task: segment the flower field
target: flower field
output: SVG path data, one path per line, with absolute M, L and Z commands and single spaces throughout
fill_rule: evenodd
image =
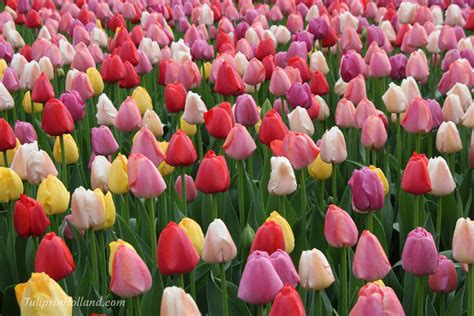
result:
M 474 316 L 474 221 L 474 133 L 474 2 L 470 0 L 284 0 L 264 1 L 238 0 L 2 0 L 0 6 L 0 315 L 103 315 L 224 316 L 235 315 L 299 316 L 303 315 L 380 316 Z

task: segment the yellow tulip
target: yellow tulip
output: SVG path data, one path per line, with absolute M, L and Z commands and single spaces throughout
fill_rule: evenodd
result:
M 310 176 L 318 180 L 325 180 L 331 177 L 332 171 L 332 165 L 333 164 L 324 162 L 320 157 L 320 155 L 318 155 L 314 161 L 308 166 L 308 172 Z
M 211 63 L 209 62 L 205 62 L 203 66 L 203 69 L 201 69 L 201 73 L 203 78 L 207 80 L 209 79 L 211 68 Z
M 23 192 L 23 184 L 21 179 L 11 168 L 0 167 L 0 203 L 6 203 L 12 200 L 17 200 Z
M 110 170 L 109 181 L 109 188 L 112 193 L 117 194 L 121 194 L 125 193 L 129 191 L 128 183 L 127 164 L 127 157 L 123 155 L 119 154 L 112 163 Z
M 28 114 L 32 114 L 33 108 L 32 106 L 31 95 L 30 91 L 27 91 L 24 95 L 23 102 L 22 100 L 22 104 L 24 111 Z M 44 104 L 40 103 L 33 102 L 34 110 L 35 113 L 39 113 L 43 111 L 43 105 Z
M 89 67 L 91 68 L 88 68 L 86 73 L 89 79 L 93 89 L 94 95 L 97 96 L 101 94 L 103 92 L 104 88 L 104 83 L 99 71 L 94 67 Z
M 187 122 L 181 117 L 180 120 L 180 128 L 186 135 L 190 137 L 195 135 L 197 132 L 197 126 L 193 124 L 190 124 Z
M 5 60 L 4 59 L 0 59 L 0 79 L 3 78 L 4 73 L 6 69 L 8 66 Z
M 134 89 L 134 90 L 131 97 L 132 97 L 139 108 L 142 115 L 146 112 L 147 109 L 153 109 L 152 101 L 151 97 L 145 88 L 139 86 Z
M 385 285 L 382 279 L 381 279 L 371 282 L 374 283 L 380 286 L 380 287 L 384 287 Z
M 170 165 L 169 165 L 164 161 L 162 162 L 161 162 L 158 168 L 159 171 L 162 176 L 165 176 L 170 174 L 174 172 L 174 167 Z M 159 147 L 162 152 L 165 154 L 168 147 L 169 143 L 165 141 L 159 143 Z
M 381 181 L 383 185 L 384 189 L 384 195 L 387 195 L 389 191 L 389 185 L 388 181 L 386 177 L 381 169 L 376 167 L 370 164 L 369 169 L 374 170 Z
M 7 151 L 7 160 L 8 166 L 10 166 L 17 151 L 21 145 L 21 144 L 17 138 L 16 140 L 16 144 L 15 148 L 8 150 Z M 4 154 L 0 155 L 0 166 L 5 166 L 5 163 L 3 155 Z
M 110 252 L 109 259 L 109 263 L 108 267 L 109 271 L 109 274 L 112 275 L 113 265 L 114 257 L 117 250 L 122 245 L 127 247 L 136 252 L 136 251 L 132 245 L 120 239 L 116 240 L 118 241 L 113 241 L 109 243 Z
M 20 308 L 21 315 L 26 316 L 39 316 L 43 315 L 54 316 L 67 316 L 72 315 L 73 302 L 72 297 L 68 296 L 63 290 L 60 285 L 46 274 L 47 273 L 32 273 L 31 278 L 25 283 L 21 283 L 15 286 L 15 292 L 17 301 Z
M 42 181 L 38 188 L 37 195 L 37 201 L 43 206 L 44 210 L 47 215 L 59 214 L 65 212 L 69 206 L 70 194 L 67 190 L 63 183 L 56 177 L 52 175 L 48 175 L 48 177 Z
M 73 164 L 77 162 L 79 158 L 79 154 L 78 147 L 73 137 L 69 134 L 66 134 L 62 137 L 64 137 L 64 141 L 66 161 L 67 164 Z M 61 163 L 62 163 L 62 157 L 60 141 L 60 137 L 58 136 L 55 141 L 53 151 L 53 156 L 56 162 Z
M 293 232 L 291 227 L 285 218 L 280 215 L 277 211 L 273 211 L 270 215 L 266 220 L 266 222 L 272 221 L 279 225 L 281 228 L 284 236 L 285 244 L 285 251 L 290 254 L 293 250 L 295 245 L 295 240 Z
M 94 191 L 100 198 L 106 212 L 106 219 L 103 225 L 95 229 L 96 230 L 102 230 L 111 228 L 114 224 L 116 219 L 116 211 L 115 206 L 112 195 L 109 191 L 108 193 L 104 195 L 104 193 L 99 189 L 95 189 Z
M 261 124 L 262 122 L 260 119 L 255 125 L 255 129 L 257 134 L 259 133 Z
M 192 242 L 194 247 L 200 256 L 202 255 L 202 251 L 204 242 L 204 235 L 200 226 L 197 222 L 190 218 L 184 218 L 180 221 L 179 226 L 181 227 Z

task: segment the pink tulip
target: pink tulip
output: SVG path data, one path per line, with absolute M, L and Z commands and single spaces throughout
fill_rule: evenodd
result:
M 379 50 L 378 52 L 374 53 L 370 59 L 369 65 L 368 68 L 368 76 L 374 78 L 380 78 L 387 77 L 390 75 L 391 71 L 391 66 L 390 61 L 387 54 L 384 50 Z
M 349 314 L 349 316 L 376 316 L 383 315 L 404 316 L 405 313 L 395 292 L 390 287 L 379 285 L 376 283 L 368 283 L 360 289 L 357 302 Z
M 277 249 L 270 257 L 270 260 L 274 269 L 275 269 L 283 284 L 288 284 L 294 287 L 296 287 L 300 281 L 300 278 L 292 261 L 288 253 L 281 249 Z
M 270 84 L 269 88 L 271 93 L 276 96 L 283 96 L 287 92 L 291 85 L 291 83 L 290 79 L 284 69 L 280 68 L 281 67 L 276 67 L 274 70 L 270 80 Z
M 416 276 L 422 276 L 434 273 L 438 265 L 438 254 L 432 235 L 423 228 L 419 227 L 409 232 L 402 254 L 402 265 L 404 270 Z
M 256 85 L 262 83 L 265 79 L 265 69 L 262 63 L 258 59 L 254 58 L 252 58 L 249 63 L 243 77 L 244 82 L 249 85 Z
M 432 127 L 433 123 L 431 112 L 426 101 L 420 97 L 415 97 L 409 104 L 408 108 L 404 117 L 401 124 L 406 131 L 410 133 L 426 133 L 430 132 Z
M 165 154 L 161 150 L 155 137 L 151 131 L 147 128 L 143 127 L 137 134 L 132 146 L 131 153 L 134 154 L 140 153 L 152 161 L 157 168 L 165 158 Z
M 369 231 L 364 230 L 358 242 L 354 256 L 353 265 L 353 273 L 358 278 L 370 282 L 384 278 L 389 272 L 391 268 L 390 263 L 377 237 Z
M 319 149 L 311 138 L 306 134 L 298 132 L 290 131 L 284 138 L 282 147 L 283 155 L 288 158 L 294 169 L 298 170 L 306 167 L 314 161 L 319 153 Z
M 354 105 L 350 100 L 343 98 L 338 103 L 336 107 L 335 119 L 336 125 L 342 128 L 351 128 L 355 127 L 355 117 L 356 109 Z
M 256 149 L 256 145 L 252 137 L 249 133 L 245 127 L 237 123 L 230 131 L 225 140 L 223 145 L 223 149 L 227 155 L 233 159 L 238 160 L 244 160 L 251 156 Z
M 364 98 L 366 98 L 366 91 L 365 80 L 363 76 L 364 75 L 359 74 L 359 75 L 350 81 L 349 82 L 345 90 L 344 94 L 344 98 L 348 99 L 354 103 L 355 104 L 359 104 L 360 101 Z
M 339 207 L 331 203 L 328 208 L 325 218 L 324 229 L 324 235 L 329 244 L 333 247 L 352 247 L 357 243 L 358 233 L 357 227 L 352 219 L 348 213 Z
M 406 66 L 406 76 L 411 76 L 421 83 L 423 84 L 427 82 L 429 74 L 429 68 L 427 62 L 426 56 L 424 55 L 423 51 L 419 50 L 411 53 Z
M 383 148 L 387 140 L 387 132 L 384 125 L 383 121 L 377 116 L 371 114 L 365 121 L 362 127 L 361 142 L 363 146 L 369 149 L 378 149 Z
M 141 154 L 131 154 L 128 159 L 128 163 L 127 167 L 129 187 L 133 194 L 138 197 L 148 199 L 158 196 L 166 189 L 166 184 L 158 170 L 150 159 Z
M 371 100 L 366 99 L 368 98 L 363 98 L 357 106 L 356 108 L 355 115 L 355 119 L 356 127 L 358 128 L 362 128 L 367 118 L 371 116 L 377 116 L 377 112 L 375 107 Z
M 97 128 L 96 127 L 92 128 L 91 132 L 92 146 L 93 152 L 97 155 L 101 155 L 106 156 L 114 154 L 120 148 L 116 141 L 110 129 L 106 126 L 101 126 Z
M 438 265 L 434 273 L 428 276 L 428 283 L 430 288 L 433 292 L 440 293 L 447 293 L 455 291 L 457 287 L 458 283 L 458 278 L 456 268 L 453 262 L 444 255 L 438 255 Z
M 115 121 L 115 126 L 121 131 L 126 132 L 130 132 L 136 130 L 140 125 L 142 117 L 139 109 L 133 98 L 127 97 L 121 105 L 116 116 Z
M 188 175 L 185 175 L 185 182 L 186 200 L 188 203 L 193 201 L 195 200 L 197 196 L 197 192 L 196 187 L 194 181 L 192 177 Z M 175 189 L 180 199 L 182 198 L 182 176 L 178 176 L 175 182 Z
M 73 77 L 71 85 L 71 90 L 74 90 L 78 92 L 83 100 L 87 100 L 93 97 L 94 95 L 94 91 L 91 84 L 90 80 L 86 73 L 80 72 Z

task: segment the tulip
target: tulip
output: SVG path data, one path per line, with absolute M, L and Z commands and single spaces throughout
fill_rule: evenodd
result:
M 266 113 L 264 117 L 260 126 L 259 133 L 259 140 L 268 147 L 273 140 L 283 140 L 287 133 L 289 132 L 287 127 L 283 122 L 280 115 L 274 110 L 270 110 L 270 111 Z
M 140 128 L 146 128 L 152 132 L 152 133 L 155 137 L 159 137 L 163 136 L 164 132 L 163 129 L 164 125 L 162 124 L 161 120 L 154 110 L 150 110 L 152 109 L 147 109 L 144 114 L 142 120 L 140 124 Z M 181 125 L 183 125 L 182 123 L 181 121 Z
M 191 91 L 187 93 L 184 110 L 183 118 L 187 123 L 192 124 L 200 124 L 204 123 L 204 118 L 203 114 L 207 111 L 206 105 L 201 98 L 201 96 Z
M 431 188 L 431 181 L 429 176 L 428 165 L 428 160 L 424 154 L 417 154 L 415 151 L 412 156 L 409 160 L 405 170 L 403 174 L 402 181 L 402 189 L 406 192 L 416 195 L 421 195 L 430 192 Z
M 404 92 L 405 95 L 408 102 L 410 108 L 410 106 L 412 101 L 417 97 L 421 97 L 418 86 L 414 78 L 412 77 L 406 77 L 408 78 L 402 80 L 402 82 L 400 86 Z M 415 113 L 419 112 L 424 113 L 418 109 Z
M 149 111 L 153 110 L 153 106 L 151 97 L 148 92 L 145 88 L 139 86 L 135 88 L 133 92 L 131 97 L 132 97 L 140 110 L 140 111 L 142 115 L 146 113 L 146 111 L 151 110 Z
M 295 82 L 289 88 L 286 92 L 286 97 L 291 107 L 295 108 L 299 106 L 305 108 L 309 108 L 311 104 L 311 91 L 309 86 L 307 83 L 303 83 L 303 84 Z
M 450 94 L 452 95 L 447 96 L 443 105 L 442 111 L 444 120 L 447 121 L 451 121 L 455 123 L 456 124 L 460 123 L 461 120 L 464 113 L 463 109 L 461 105 L 460 99 L 457 95 L 453 94 Z
M 182 130 L 178 130 L 175 134 L 173 134 L 170 140 L 168 147 L 166 151 L 166 156 L 165 160 L 167 164 L 176 167 L 185 166 L 189 166 L 193 164 L 197 159 L 197 154 L 194 145 L 191 140 Z
M 248 303 L 253 304 L 266 304 L 272 301 L 284 285 L 274 268 L 267 253 L 260 251 L 254 251 L 248 258 L 240 282 L 238 292 L 238 298 L 243 300 Z
M 366 71 L 366 65 L 364 61 L 360 55 L 352 50 L 350 50 L 342 56 L 340 65 L 340 69 L 341 77 L 345 82 L 349 82 L 356 78 L 360 75 L 363 75 Z M 357 101 L 353 103 L 358 103 Z
M 283 155 L 288 158 L 294 169 L 298 170 L 307 167 L 311 163 L 312 163 L 319 153 L 319 150 L 316 145 L 310 137 L 306 134 L 292 131 L 290 131 L 283 140 Z
M 363 146 L 369 149 L 374 149 L 374 150 L 382 148 L 385 144 L 387 140 L 387 132 L 384 125 L 382 120 L 378 116 L 372 115 L 365 120 L 362 127 L 361 142 Z
M 230 185 L 230 179 L 229 170 L 226 162 L 223 156 L 216 156 L 214 151 L 210 150 L 204 157 L 201 163 L 197 172 L 196 179 L 195 183 L 198 190 L 204 193 L 210 194 L 214 194 L 219 192 L 223 192 L 227 191 Z M 208 174 L 214 174 L 214 177 L 209 177 Z
M 125 132 L 129 132 L 133 131 L 139 127 L 142 119 L 140 110 L 135 102 L 131 97 L 127 97 L 122 104 L 121 104 L 115 119 L 115 125 L 120 131 Z
M 199 256 L 192 242 L 183 229 L 179 227 L 176 223 L 170 222 L 163 230 L 159 236 L 157 248 L 157 256 L 158 260 L 157 262 L 160 273 L 164 275 L 181 274 L 189 272 L 193 270 L 199 261 Z
M 243 77 L 243 80 L 246 84 L 255 86 L 261 83 L 265 80 L 265 70 L 264 66 L 261 61 L 260 61 L 256 58 L 252 58 L 249 63 Z
M 73 138 L 70 134 L 66 134 L 60 136 L 56 138 L 53 149 L 53 158 L 59 163 L 63 163 L 63 155 L 65 158 L 65 164 L 72 164 L 76 163 L 79 159 L 79 150 L 77 144 Z M 63 138 L 63 145 L 61 145 L 61 138 Z M 62 146 L 64 146 L 64 156 L 62 150 Z
M 132 154 L 136 154 L 138 153 L 142 154 L 146 157 L 152 161 L 155 166 L 159 166 L 161 162 L 166 158 L 164 154 L 159 147 L 158 143 L 155 137 L 151 132 L 151 131 L 146 128 L 143 128 L 135 135 L 131 151 Z
M 127 165 L 128 183 L 131 192 L 138 197 L 148 199 L 158 196 L 166 189 L 166 183 L 152 161 L 142 154 L 138 153 L 139 154 L 130 154 Z
M 357 245 L 353 261 L 353 273 L 358 278 L 370 282 L 384 278 L 389 273 L 391 266 L 389 261 L 377 237 L 368 230 L 364 230 Z
M 105 125 L 110 126 L 115 125 L 115 120 L 118 112 L 117 110 L 112 103 L 105 93 L 102 93 L 99 98 L 97 105 L 97 112 L 96 116 L 98 124 L 101 125 Z
M 350 128 L 355 127 L 355 119 L 356 109 L 353 103 L 349 100 L 342 98 L 338 103 L 336 108 L 335 119 L 336 125 L 343 128 Z
M 99 189 L 105 192 L 109 191 L 109 179 L 111 164 L 104 156 L 96 156 L 93 161 L 91 165 L 91 189 Z
M 380 314 L 385 315 L 405 315 L 403 308 L 394 291 L 389 287 L 375 283 L 368 283 L 359 290 L 358 300 L 349 315 L 352 316 L 360 316 Z
M 241 124 L 245 126 L 253 126 L 258 122 L 260 118 L 260 114 L 254 99 L 253 99 L 251 95 L 247 94 L 243 94 L 238 96 L 236 100 L 235 106 L 233 110 L 236 122 Z
M 109 244 L 110 251 L 109 262 L 109 273 L 111 277 L 110 284 L 110 290 L 117 295 L 125 298 L 137 296 L 150 290 L 152 283 L 152 277 L 145 263 L 135 250 L 131 245 L 119 239 L 118 241 L 114 241 Z M 128 277 L 133 270 L 133 278 Z
M 314 161 L 307 167 L 308 171 L 308 174 L 312 177 L 318 180 L 325 180 L 330 178 L 332 173 L 332 164 L 322 161 L 321 157 L 318 153 L 318 155 Z
M 292 286 L 286 285 L 280 291 L 275 298 L 269 313 L 269 316 L 282 316 L 290 314 L 296 316 L 305 316 L 306 314 L 304 306 L 300 296 L 296 290 Z
M 409 233 L 402 253 L 402 263 L 403 269 L 412 274 L 418 276 L 422 276 L 434 273 L 438 265 L 438 254 L 432 235 L 420 226 Z
M 27 122 L 23 122 L 16 120 L 14 130 L 16 138 L 20 141 L 21 144 L 32 143 L 36 141 L 37 141 L 37 135 L 35 130 L 32 124 Z
M 42 112 L 43 110 L 43 104 L 41 103 L 32 102 L 31 99 L 30 95 L 31 95 L 30 91 L 27 91 L 24 95 L 22 102 L 23 109 L 25 112 L 25 113 L 34 115 L 36 113 Z
M 67 316 L 72 316 L 73 299 L 66 294 L 58 283 L 57 283 L 45 273 L 32 273 L 30 279 L 25 283 L 20 283 L 15 286 L 15 292 L 18 304 L 22 315 L 39 315 L 42 313 L 46 313 L 47 315 L 56 316 L 62 315 Z M 57 302 L 61 302 L 61 304 L 57 304 Z
M 51 159 L 45 151 L 39 150 L 36 141 L 34 143 L 22 145 L 17 151 L 11 164 L 11 169 L 16 172 L 21 179 L 27 180 L 32 184 L 38 184 L 50 174 L 57 176 L 58 173 Z
M 325 256 L 320 250 L 314 248 L 311 250 L 304 250 L 301 255 L 299 262 L 298 272 L 301 279 L 300 283 L 303 288 L 317 291 L 322 290 L 329 287 L 335 280 L 334 276 L 328 261 Z
M 307 110 L 301 107 L 296 107 L 292 112 L 288 114 L 289 125 L 291 130 L 297 132 L 304 133 L 310 136 L 314 135 L 314 126 L 310 117 Z
M 392 81 L 389 85 L 389 87 L 382 97 L 382 99 L 388 112 L 393 113 L 401 113 L 407 110 L 408 102 L 406 96 L 401 88 L 394 83 Z
M 277 249 L 270 257 L 270 260 L 275 270 L 279 276 L 283 284 L 287 284 L 293 287 L 296 287 L 300 281 L 300 278 L 298 274 L 288 253 L 281 249 Z
M 99 189 L 95 189 L 94 192 L 95 193 L 99 196 L 99 198 L 105 206 L 105 219 L 104 224 L 94 229 L 97 230 L 102 230 L 112 228 L 115 223 L 116 219 L 116 210 L 112 195 L 109 191 L 108 193 L 104 195 L 104 193 Z
M 64 134 L 70 134 L 74 129 L 74 125 L 73 120 L 71 115 L 67 109 L 61 101 L 53 98 L 49 100 L 46 104 L 43 112 L 42 127 L 47 134 L 51 136 L 60 136 Z
M 13 219 L 14 223 L 15 230 L 18 236 L 23 237 L 35 236 L 36 237 L 43 235 L 50 223 L 50 222 L 43 209 L 40 203 L 33 199 L 22 194 L 21 194 L 19 200 L 15 203 Z
M 31 98 L 33 102 L 44 103 L 46 103 L 49 99 L 54 98 L 54 91 L 52 86 L 49 80 L 46 76 L 44 72 L 35 80 L 35 81 L 33 86 Z
M 85 104 L 79 92 L 73 90 L 71 91 L 67 91 L 64 93 L 60 95 L 59 100 L 65 105 L 72 117 L 75 123 L 83 119 L 85 115 Z
M 225 61 L 220 64 L 218 70 L 217 75 L 214 87 L 214 91 L 222 95 L 239 95 L 243 93 L 244 89 L 244 83 L 242 79 L 239 75 L 234 68 Z
M 237 249 L 235 244 L 224 222 L 220 219 L 215 219 L 209 226 L 206 235 L 203 246 L 202 255 L 203 260 L 207 263 L 211 264 L 215 264 L 230 261 L 236 257 L 237 253 Z
M 192 177 L 188 175 L 185 175 L 185 194 L 186 202 L 191 202 L 195 200 L 197 196 L 197 192 L 194 181 Z M 175 189 L 180 199 L 183 199 L 182 192 L 182 178 L 181 176 L 176 178 L 175 187 Z
M 86 230 L 90 228 L 98 228 L 105 224 L 106 216 L 106 211 L 105 202 L 100 195 L 93 191 L 84 189 L 83 187 L 79 187 L 74 192 L 71 199 L 71 210 L 72 218 L 71 222 L 78 230 Z
M 431 194 L 438 196 L 443 196 L 448 195 L 454 191 L 456 187 L 453 177 L 449 168 L 445 160 L 441 157 L 436 157 L 434 158 L 430 158 L 427 166 L 430 180 L 431 184 Z
M 358 231 L 356 226 L 349 214 L 342 209 L 332 203 L 328 208 L 326 213 L 324 227 L 324 235 L 329 244 L 333 247 L 339 248 L 342 247 L 350 247 L 354 246 L 357 242 L 358 235 Z
M 109 177 L 108 184 L 110 191 L 116 194 L 121 194 L 129 192 L 128 170 L 127 172 L 128 166 L 127 168 L 128 162 L 127 157 L 119 153 L 115 159 L 111 164 Z
M 91 133 L 92 144 L 92 148 L 93 152 L 97 155 L 101 155 L 106 156 L 114 154 L 119 148 L 119 147 L 111 131 L 108 127 L 103 125 L 97 128 L 93 126 Z
M 171 287 L 166 287 L 163 292 L 163 296 L 161 300 L 160 315 L 167 316 L 177 316 L 181 315 L 196 316 L 200 316 L 201 314 L 196 304 L 191 296 L 185 292 L 182 288 L 173 286 Z
M 333 126 L 331 129 L 325 132 L 321 140 L 320 147 L 320 155 L 323 162 L 336 164 L 343 162 L 347 157 L 346 143 L 345 142 L 344 136 L 337 126 Z
M 187 97 L 187 93 L 185 87 L 180 83 L 168 83 L 165 88 L 164 94 L 166 109 L 171 113 L 176 113 L 184 110 L 186 102 Z
M 59 214 L 65 212 L 69 206 L 69 202 L 70 194 L 67 190 L 63 183 L 56 177 L 52 175 L 48 175 L 41 183 L 38 188 L 37 195 L 37 200 L 43 207 L 46 214 L 49 215 Z
M 119 81 L 123 79 L 125 75 L 125 67 L 123 62 L 121 58 L 117 55 L 111 55 L 104 60 L 100 71 L 103 81 L 112 84 Z
M 270 178 L 268 184 L 268 189 L 269 193 L 281 196 L 290 194 L 296 191 L 297 187 L 296 178 L 293 169 L 289 160 L 285 157 L 271 157 L 271 169 Z
M 462 150 L 462 144 L 458 129 L 454 123 L 450 121 L 446 122 L 443 122 L 440 126 L 437 132 L 436 139 L 436 146 L 437 150 L 441 153 L 453 154 Z
M 327 81 L 325 76 L 320 72 L 315 72 L 311 77 L 310 86 L 311 92 L 316 95 L 322 96 L 328 94 L 330 91 L 329 85 Z
M 468 218 L 459 218 L 456 223 L 456 225 L 453 236 L 452 244 L 453 256 L 455 260 L 461 263 L 467 264 L 471 265 L 474 264 L 474 253 L 472 250 L 474 246 L 474 223 Z
M 187 218 L 187 217 L 182 219 L 178 225 L 182 228 L 193 244 L 194 247 L 201 257 L 202 253 L 204 242 L 204 236 L 201 228 L 197 222 L 190 218 Z
M 292 230 L 291 227 L 284 217 L 283 217 L 277 212 L 275 211 L 274 210 L 266 220 L 265 222 L 269 222 L 271 221 L 279 225 L 283 233 L 285 244 L 285 251 L 289 254 L 293 251 L 295 244 L 295 238 Z
M 430 288 L 433 292 L 440 293 L 449 293 L 455 291 L 457 287 L 458 282 L 458 278 L 456 269 L 454 263 L 444 255 L 438 255 L 438 264 L 436 269 L 434 273 L 428 276 L 428 283 Z
M 94 95 L 97 96 L 101 95 L 104 89 L 104 83 L 99 71 L 94 67 L 89 67 L 86 72 L 92 87 Z
M 287 74 L 282 68 L 278 67 L 276 67 L 271 76 L 270 82 L 270 86 L 269 88 L 271 93 L 276 96 L 281 96 L 285 95 L 288 90 L 290 89 L 291 83 L 289 78 Z
M 371 78 L 382 78 L 390 75 L 392 69 L 390 61 L 386 52 L 382 49 L 373 53 L 370 59 L 368 67 L 368 76 Z
M 204 119 L 207 130 L 210 136 L 221 139 L 225 139 L 234 125 L 234 120 L 230 103 L 224 102 L 204 113 Z
M 12 128 L 6 120 L 2 118 L 0 118 L 0 151 L 4 152 L 8 150 L 12 149 L 16 147 L 16 139 L 15 134 Z
M 7 203 L 10 201 L 19 199 L 21 194 L 23 193 L 23 184 L 20 177 L 10 168 L 0 167 L 0 203 Z
M 54 232 L 47 233 L 41 241 L 35 256 L 35 262 L 34 266 L 35 272 L 43 272 L 49 275 L 53 279 L 57 281 L 63 279 L 74 271 L 75 267 L 74 261 L 71 252 L 61 237 L 57 236 Z
M 237 123 L 229 132 L 223 145 L 223 149 L 227 155 L 233 159 L 238 160 L 244 160 L 250 157 L 255 150 L 256 149 L 256 145 L 253 139 L 245 127 Z

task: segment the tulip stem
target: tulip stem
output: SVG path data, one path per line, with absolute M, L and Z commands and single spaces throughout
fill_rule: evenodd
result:
M 198 146 L 199 160 L 201 161 L 203 158 L 203 147 L 202 140 L 201 127 L 199 124 L 195 127 L 197 127 L 197 134 Z
M 373 212 L 369 210 L 369 212 L 367 214 L 367 218 L 366 229 L 371 232 L 373 232 Z
M 212 220 L 218 218 L 217 203 L 217 199 L 216 194 L 211 194 L 211 218 Z
M 307 210 L 306 203 L 307 197 L 306 191 L 305 168 L 304 168 L 300 170 L 300 182 L 302 191 L 301 192 L 301 239 L 303 247 L 302 249 L 306 249 L 306 222 Z
M 1 153 L 3 153 L 4 167 L 8 168 L 9 167 L 8 160 L 7 152 L 6 150 Z
M 372 164 L 375 166 L 377 166 L 377 153 L 376 149 L 372 149 L 371 154 L 372 152 Z
M 285 197 L 286 196 L 283 195 L 279 196 L 279 207 L 280 215 L 286 218 L 286 204 Z
M 415 149 L 418 154 L 422 153 L 421 152 L 421 134 L 419 133 L 418 132 L 415 136 Z
M 95 233 L 91 228 L 89 231 L 88 229 L 91 259 L 92 263 L 91 261 L 93 272 L 93 283 L 97 290 L 99 287 L 99 280 L 98 282 L 99 276 L 97 258 L 97 243 L 95 235 Z
M 184 167 L 179 167 L 181 176 L 181 194 L 182 206 L 182 210 L 185 216 L 187 216 L 186 203 L 186 184 L 185 171 Z
M 177 275 L 178 281 L 178 286 L 182 288 L 184 291 L 185 286 L 184 283 L 184 276 L 183 274 L 179 274 Z
M 61 157 L 62 169 L 61 178 L 62 176 L 62 181 L 67 190 L 68 186 L 67 179 L 67 165 L 65 147 L 64 136 L 63 133 L 60 137 Z
M 219 263 L 220 269 L 221 281 L 222 299 L 223 311 L 223 315 L 226 316 L 228 315 L 228 311 L 227 292 L 226 278 L 225 271 L 225 266 L 224 268 L 225 263 L 223 262 Z
M 336 175 L 337 171 L 337 164 L 333 163 L 332 179 L 332 187 L 333 203 L 335 203 L 337 199 L 337 179 Z
M 194 270 L 191 270 L 189 276 L 190 280 L 191 294 L 194 300 L 196 298 L 196 294 L 195 279 L 195 275 Z
M 245 214 L 244 197 L 245 199 L 244 192 L 244 162 L 242 161 L 237 161 L 238 175 L 238 197 L 239 215 L 240 225 L 241 229 L 243 229 L 245 225 Z
M 347 314 L 348 295 L 348 291 L 347 291 L 349 286 L 347 280 L 347 247 L 342 247 L 341 270 L 341 303 L 341 314 L 342 316 L 346 316 Z
M 105 247 L 104 236 L 105 232 L 103 231 L 98 231 L 97 233 L 98 235 L 100 263 L 101 277 L 101 290 L 104 295 L 104 297 L 107 292 L 107 287 L 108 289 L 107 282 L 107 277 L 106 268 L 107 264 L 105 256 L 105 251 L 106 251 Z
M 15 284 L 19 283 L 18 270 L 17 270 L 16 249 L 16 233 L 14 228 L 13 209 L 13 208 L 8 207 L 12 204 L 9 203 L 5 206 L 7 206 L 9 227 L 9 236 L 11 240 L 11 252 L 12 257 L 11 266 L 11 272 L 13 276 L 13 280 Z
M 150 229 L 150 244 L 152 252 L 153 263 L 152 264 L 153 269 L 155 269 L 157 265 L 157 246 L 156 235 L 155 214 L 155 210 L 153 198 L 152 198 L 145 200 L 148 204 L 149 215 Z
M 314 310 L 314 314 L 318 316 L 323 315 L 322 308 L 322 298 L 321 291 L 313 291 L 314 297 L 313 301 L 315 305 Z
M 468 311 L 467 315 L 474 315 L 474 264 L 469 264 L 468 269 L 469 267 L 468 274 Z
M 414 211 L 414 226 L 415 228 L 419 226 L 419 196 L 417 195 L 415 195 L 414 200 L 415 200 Z
M 129 222 L 129 213 L 128 196 L 123 194 L 121 195 L 122 203 L 122 207 L 121 211 L 122 213 L 121 215 L 124 220 L 127 224 L 128 226 Z
M 397 144 L 396 148 L 397 152 L 397 161 L 399 166 L 399 170 L 400 172 L 402 162 L 401 161 L 401 146 L 402 148 L 401 139 L 401 127 L 400 118 L 400 114 L 397 114 L 397 131 L 396 139 Z M 399 174 L 398 175 L 399 177 Z
M 445 308 L 445 295 L 444 293 L 440 293 L 439 300 L 440 301 L 439 304 L 439 313 L 437 314 L 442 315 L 443 315 Z
M 133 305 L 134 309 L 134 315 L 137 316 L 141 316 L 141 306 L 139 296 L 136 296 L 132 298 Z
M 264 306 L 265 305 L 259 304 L 257 308 L 258 310 L 258 316 L 263 316 L 263 312 Z
M 424 316 L 425 298 L 425 291 L 424 276 L 421 276 L 417 278 L 417 290 L 418 294 L 417 307 L 417 315 L 420 316 Z
M 440 196 L 438 200 L 437 210 L 436 221 L 436 235 L 437 233 L 436 243 L 438 250 L 440 250 L 439 246 L 440 244 L 441 234 L 441 230 L 442 212 L 442 196 Z

